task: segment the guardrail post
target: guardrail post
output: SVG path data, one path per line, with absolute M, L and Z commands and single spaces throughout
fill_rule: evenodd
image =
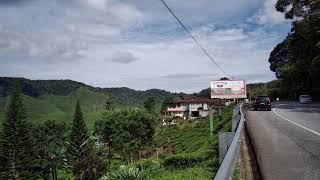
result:
M 230 147 L 232 141 L 235 134 L 234 132 L 220 132 L 218 133 L 219 147 L 219 163 L 221 163 L 225 156 L 227 152 L 229 147 Z

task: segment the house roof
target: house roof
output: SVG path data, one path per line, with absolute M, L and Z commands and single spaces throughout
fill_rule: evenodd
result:
M 162 112 L 185 112 L 189 110 L 184 109 L 186 110 L 178 109 L 171 109 L 169 110 L 165 110 Z
M 204 99 L 204 98 L 202 99 L 192 99 L 176 100 L 169 103 L 170 104 L 185 103 L 204 103 L 218 105 L 222 104 L 220 99 L 206 99 L 208 98 Z

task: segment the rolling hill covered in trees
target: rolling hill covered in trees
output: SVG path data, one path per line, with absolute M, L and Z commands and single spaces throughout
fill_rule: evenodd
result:
M 24 96 L 23 96 L 28 118 L 33 122 L 49 120 L 53 120 L 70 122 L 71 121 L 75 103 L 77 98 L 80 99 L 81 105 L 83 109 L 84 115 L 90 129 L 92 128 L 93 122 L 99 118 L 104 104 L 108 99 L 112 100 L 115 106 L 120 107 L 142 107 L 145 100 L 149 97 L 154 97 L 156 101 L 159 111 L 162 101 L 168 96 L 176 98 L 187 96 L 187 94 L 181 93 L 172 93 L 164 90 L 154 89 L 143 91 L 139 91 L 124 87 L 116 88 L 100 88 L 94 87 L 78 82 L 70 80 L 31 80 L 23 78 L 0 77 L 0 120 L 4 118 L 4 109 L 7 99 L 11 92 L 12 85 L 15 81 L 19 81 Z
M 123 106 L 142 105 L 144 101 L 147 97 L 152 96 L 156 98 L 156 100 L 163 100 L 167 96 L 182 96 L 187 94 L 181 93 L 172 93 L 164 90 L 154 89 L 143 91 L 134 90 L 126 87 L 112 88 L 99 88 L 90 86 L 83 83 L 78 82 L 70 80 L 31 80 L 23 78 L 0 77 L 0 97 L 5 97 L 9 95 L 11 86 L 14 81 L 18 81 L 20 82 L 23 94 L 34 98 L 38 98 L 45 95 L 68 96 L 76 91 L 81 87 L 86 89 L 92 92 L 92 93 L 103 94 L 112 98 L 117 105 Z

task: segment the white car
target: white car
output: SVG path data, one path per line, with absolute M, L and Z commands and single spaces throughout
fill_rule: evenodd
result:
M 312 101 L 312 97 L 309 95 L 300 95 L 299 98 L 299 102 L 302 103 L 311 103 Z

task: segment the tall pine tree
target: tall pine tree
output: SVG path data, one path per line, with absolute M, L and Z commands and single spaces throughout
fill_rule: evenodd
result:
M 36 173 L 37 165 L 35 159 L 35 155 L 33 149 L 33 142 L 31 138 L 30 130 L 30 126 L 26 119 L 26 115 L 18 83 L 16 83 L 14 87 L 13 92 L 10 98 L 6 108 L 6 117 L 2 125 L 2 129 L 0 133 L 0 179 L 10 179 L 14 180 L 27 179 L 37 179 Z
M 77 100 L 76 105 L 72 127 L 69 139 L 69 143 L 67 149 L 68 163 L 71 167 L 75 178 L 77 180 L 81 179 L 81 168 L 79 168 L 79 164 L 87 157 L 92 153 L 93 149 L 93 144 L 92 144 L 88 134 L 85 122 L 83 118 L 83 117 L 80 105 L 79 100 Z

